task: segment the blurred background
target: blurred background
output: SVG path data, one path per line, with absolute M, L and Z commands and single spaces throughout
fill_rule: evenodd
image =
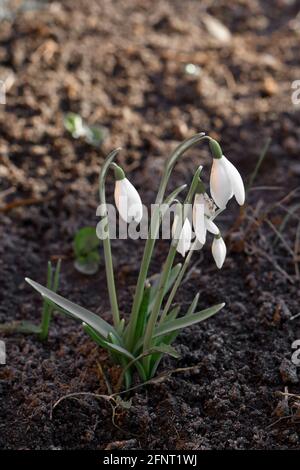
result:
M 268 136 L 272 138 L 269 158 L 273 160 L 265 179 L 273 183 L 277 165 L 283 169 L 276 174 L 277 183 L 282 185 L 294 167 L 299 175 L 299 108 L 291 103 L 291 83 L 300 77 L 299 50 L 300 21 L 299 2 L 292 0 L 237 0 L 233 2 L 186 0 L 92 0 L 88 1 L 2 0 L 0 10 L 0 77 L 6 88 L 6 105 L 0 105 L 0 144 L 1 208 L 21 198 L 51 198 L 59 193 L 67 205 L 72 195 L 81 197 L 73 201 L 76 206 L 93 204 L 99 168 L 103 156 L 114 147 L 121 146 L 124 150 L 120 157 L 127 170 L 137 170 L 143 181 L 143 189 L 153 191 L 153 179 L 161 169 L 164 159 L 177 143 L 195 132 L 204 131 L 221 141 L 225 154 L 240 166 L 245 175 L 250 172 Z M 84 138 L 74 139 L 65 127 L 64 118 L 70 112 L 80 116 L 86 125 L 99 127 L 100 137 L 94 148 Z M 191 171 L 188 162 L 180 173 Z

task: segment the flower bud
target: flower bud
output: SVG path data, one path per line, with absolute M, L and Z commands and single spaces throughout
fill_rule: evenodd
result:
M 116 165 L 114 168 L 116 180 L 115 187 L 114 196 L 116 205 L 120 215 L 123 220 L 128 223 L 134 221 L 138 223 L 141 221 L 143 214 L 143 209 L 141 199 L 136 189 L 125 176 L 124 172 L 121 168 Z
M 225 260 L 226 256 L 226 251 L 227 251 L 225 243 L 221 235 L 214 237 L 214 239 L 212 245 L 212 254 L 216 264 L 219 269 L 221 269 Z

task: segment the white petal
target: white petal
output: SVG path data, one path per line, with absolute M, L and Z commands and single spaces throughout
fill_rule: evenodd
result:
M 239 205 L 243 205 L 245 201 L 245 190 L 242 178 L 240 174 L 234 165 L 224 156 L 223 157 L 226 170 L 231 182 L 231 185 L 233 193 Z
M 188 219 L 189 218 L 186 218 L 182 228 L 176 249 L 184 258 L 185 254 L 189 251 L 191 245 L 192 231 L 191 225 Z
M 134 220 L 138 223 L 142 220 L 143 210 L 141 199 L 137 191 L 127 178 L 124 179 L 116 181 L 115 188 L 114 196 L 116 205 L 118 209 L 120 215 L 125 222 L 129 223 Z
M 192 244 L 191 246 L 191 250 L 196 251 L 200 250 L 202 249 L 204 245 L 200 243 L 198 239 L 196 238 Z
M 209 232 L 215 235 L 218 235 L 220 232 L 217 226 L 211 219 L 205 218 L 205 222 L 206 228 Z
M 224 162 L 224 156 L 219 159 L 213 158 L 213 161 L 210 178 L 210 189 L 211 195 L 215 202 L 218 207 L 225 210 L 226 205 L 232 194 L 231 182 L 228 176 Z
M 220 270 L 225 260 L 226 254 L 226 246 L 224 240 L 221 238 L 214 238 L 212 245 L 212 254 L 216 264 Z
M 173 223 L 172 228 L 172 237 L 175 238 L 177 226 L 179 219 L 179 218 L 178 214 L 175 214 Z
M 193 224 L 196 236 L 199 241 L 202 245 L 204 245 L 206 240 L 206 232 L 205 219 L 204 221 L 205 215 L 204 216 L 205 203 L 204 196 L 201 194 L 196 194 L 193 207 Z

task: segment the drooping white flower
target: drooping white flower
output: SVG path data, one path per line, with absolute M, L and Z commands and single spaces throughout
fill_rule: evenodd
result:
M 177 252 L 178 252 L 184 257 L 189 250 L 191 246 L 192 232 L 192 228 L 190 222 L 188 218 L 186 218 L 182 228 L 180 231 L 179 236 L 178 235 L 177 230 L 179 233 L 178 224 L 180 221 L 180 217 L 176 214 L 174 218 L 174 220 L 172 228 L 172 234 L 174 238 L 178 236 L 178 242 L 176 248 Z
M 138 224 L 141 220 L 143 215 L 143 209 L 141 199 L 137 191 L 127 178 L 123 178 L 116 181 L 115 186 L 114 196 L 116 205 L 120 215 L 123 220 L 128 223 L 134 221 Z
M 204 195 L 199 193 L 195 195 L 195 196 L 193 208 L 193 224 L 196 236 L 199 241 L 202 245 L 204 245 L 206 240 L 206 228 L 205 223 L 204 200 Z
M 195 196 L 193 208 L 193 224 L 195 232 L 196 237 L 203 246 L 206 240 L 206 232 L 209 231 L 215 235 L 219 234 L 219 230 L 215 223 L 211 220 L 215 212 L 214 205 L 208 195 L 204 193 L 197 193 Z
M 222 154 L 221 158 L 213 158 L 213 161 L 210 178 L 210 189 L 211 195 L 218 207 L 225 210 L 228 200 L 234 195 L 239 205 L 243 205 L 245 200 L 245 191 L 243 181 L 240 174 L 234 165 Z
M 216 264 L 219 269 L 221 269 L 225 260 L 226 256 L 226 251 L 227 251 L 225 243 L 222 237 L 220 236 L 214 238 L 212 245 L 212 254 Z

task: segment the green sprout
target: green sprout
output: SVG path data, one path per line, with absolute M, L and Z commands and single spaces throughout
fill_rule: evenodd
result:
M 126 177 L 124 171 L 114 161 L 120 149 L 116 149 L 109 154 L 102 167 L 99 180 L 101 231 L 96 233 L 102 238 L 108 291 L 110 301 L 113 324 L 109 323 L 94 313 L 68 300 L 30 279 L 25 279 L 50 305 L 80 321 L 85 332 L 101 347 L 109 351 L 112 358 L 122 369 L 121 380 L 127 390 L 131 387 L 134 371 L 137 371 L 141 381 L 146 382 L 154 376 L 164 354 L 177 358 L 178 354 L 172 344 L 182 329 L 201 322 L 216 314 L 225 304 L 221 303 L 199 311 L 197 308 L 199 293 L 195 297 L 187 311 L 182 313 L 179 305 L 174 304 L 174 299 L 184 277 L 193 253 L 205 245 L 207 232 L 213 234 L 212 254 L 218 268 L 222 268 L 226 255 L 226 245 L 214 220 L 220 212 L 224 210 L 229 200 L 233 195 L 240 205 L 244 204 L 245 194 L 243 182 L 239 173 L 233 164 L 223 155 L 220 145 L 214 140 L 203 133 L 199 133 L 181 143 L 174 151 L 166 162 L 149 225 L 149 234 L 146 241 L 129 318 L 120 313 L 115 283 L 115 276 L 111 248 L 111 238 L 105 189 L 106 177 L 109 170 L 113 170 L 115 178 L 115 202 L 121 219 L 128 224 L 133 223 L 138 224 L 142 222 L 143 208 L 138 192 Z M 195 172 L 185 198 L 180 202 L 180 198 L 187 185 L 182 185 L 165 197 L 167 185 L 176 162 L 192 147 L 204 140 L 209 142 L 213 160 L 210 178 L 210 198 L 206 193 L 204 184 L 201 178 L 201 165 Z M 160 228 L 166 210 L 175 204 L 176 208 L 169 251 L 160 273 L 151 277 L 147 276 Z M 193 204 L 192 221 L 196 237 L 192 242 L 192 232 L 188 209 Z M 175 263 L 175 253 L 180 253 L 183 258 L 183 263 Z
M 45 297 L 43 301 L 41 323 L 38 325 L 28 321 L 24 321 L 18 322 L 18 321 L 7 323 L 0 325 L 0 331 L 5 331 L 11 333 L 36 334 L 42 342 L 48 338 L 50 321 L 55 307 L 48 302 Z M 47 270 L 47 281 L 46 285 L 48 290 L 56 293 L 58 289 L 59 285 L 59 281 L 61 265 L 61 260 L 59 259 L 54 270 L 51 261 L 48 261 Z
M 43 301 L 42 318 L 40 328 L 39 336 L 42 341 L 47 339 L 48 337 L 50 321 L 54 310 L 54 306 L 49 304 L 45 298 Z M 53 269 L 51 261 L 48 261 L 47 278 L 47 288 L 53 292 L 56 293 L 58 289 L 59 284 L 59 280 L 61 265 L 61 261 L 59 258 L 54 271 Z
M 75 139 L 82 138 L 89 144 L 98 147 L 103 143 L 106 138 L 108 134 L 108 129 L 103 126 L 89 126 L 83 122 L 82 118 L 80 115 L 73 113 L 68 113 L 64 119 L 64 124 L 65 128 Z
M 100 241 L 96 234 L 95 227 L 84 227 L 78 230 L 74 238 L 73 246 L 74 250 L 75 260 L 74 264 L 76 269 L 83 274 L 92 275 L 96 273 L 99 267 L 100 260 L 100 256 L 99 251 Z

